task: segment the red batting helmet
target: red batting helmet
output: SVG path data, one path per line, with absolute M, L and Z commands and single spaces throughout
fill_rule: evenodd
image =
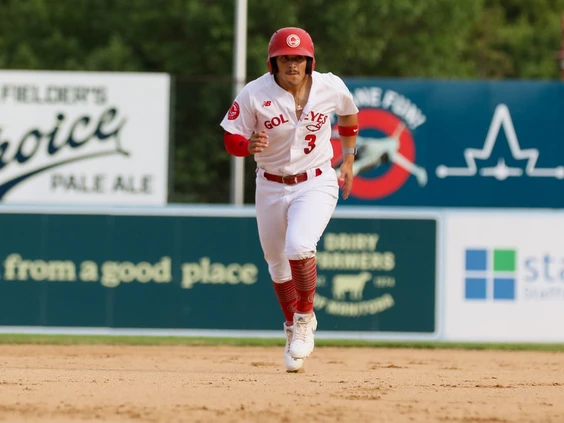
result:
M 270 73 L 275 73 L 278 71 L 276 61 L 276 56 L 288 55 L 303 56 L 307 57 L 306 73 L 311 74 L 315 66 L 314 49 L 314 45 L 311 36 L 303 29 L 295 27 L 287 27 L 277 30 L 272 36 L 268 48 L 268 58 L 267 63 Z

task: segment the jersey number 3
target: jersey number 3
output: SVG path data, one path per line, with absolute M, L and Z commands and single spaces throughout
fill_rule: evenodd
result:
M 304 153 L 307 154 L 311 153 L 312 151 L 316 146 L 315 141 L 316 143 L 316 135 L 312 134 L 309 134 L 305 136 L 305 140 L 308 141 L 308 147 L 304 148 Z

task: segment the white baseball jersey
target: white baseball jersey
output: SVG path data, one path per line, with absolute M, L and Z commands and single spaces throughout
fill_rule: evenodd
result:
M 221 126 L 230 133 L 241 135 L 249 139 L 254 132 L 267 131 L 269 146 L 261 153 L 255 154 L 255 159 L 259 168 L 277 175 L 294 175 L 323 165 L 330 161 L 333 156 L 333 150 L 330 142 L 331 136 L 331 127 L 330 116 L 334 113 L 338 115 L 349 115 L 359 113 L 351 94 L 341 78 L 331 73 L 321 73 L 314 71 L 312 75 L 312 84 L 307 104 L 303 108 L 300 120 L 296 116 L 294 97 L 276 83 L 273 75 L 268 73 L 249 83 L 239 93 L 230 109 L 222 121 Z

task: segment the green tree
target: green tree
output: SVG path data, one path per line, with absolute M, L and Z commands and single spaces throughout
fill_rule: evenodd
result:
M 224 150 L 220 122 L 231 104 L 235 0 L 0 0 L 0 68 L 16 69 L 167 72 L 174 76 L 173 143 L 171 202 L 225 203 L 229 201 L 230 157 Z M 268 42 L 274 30 L 286 26 L 301 26 L 310 32 L 315 42 L 317 70 L 348 77 L 557 79 L 560 73 L 554 55 L 560 47 L 560 21 L 564 8 L 564 0 L 321 0 L 273 2 L 248 0 L 247 80 L 254 79 L 267 71 L 266 64 Z M 246 158 L 246 203 L 252 203 L 254 196 L 254 160 Z

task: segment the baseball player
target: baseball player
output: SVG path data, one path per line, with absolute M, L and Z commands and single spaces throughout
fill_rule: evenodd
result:
M 309 34 L 301 28 L 287 27 L 276 31 L 269 42 L 267 64 L 269 72 L 246 85 L 238 95 L 221 123 L 224 130 L 224 143 L 227 151 L 234 156 L 254 155 L 257 167 L 255 204 L 259 237 L 276 295 L 285 317 L 284 327 L 286 342 L 284 355 L 287 372 L 299 372 L 302 368 L 304 359 L 310 355 L 314 347 L 314 333 L 317 327 L 317 321 L 313 309 L 317 275 L 315 254 L 318 243 L 336 207 L 340 186 L 344 200 L 348 197 L 353 183 L 353 167 L 358 129 L 357 108 L 350 93 L 342 79 L 330 73 L 315 72 L 314 44 Z M 331 142 L 331 114 L 336 114 L 344 157 L 340 170 L 340 180 L 331 165 L 333 153 Z

